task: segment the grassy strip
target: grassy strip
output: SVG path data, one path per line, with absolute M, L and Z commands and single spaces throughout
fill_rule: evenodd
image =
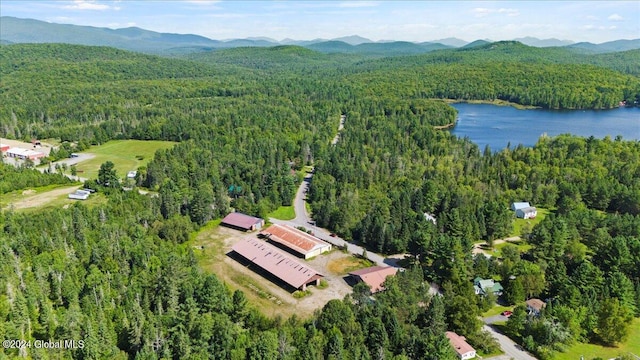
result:
M 599 357 L 605 359 L 615 358 L 621 355 L 626 355 L 635 354 L 636 356 L 640 356 L 640 317 L 633 320 L 629 337 L 625 342 L 618 345 L 618 347 L 607 347 L 594 344 L 580 343 L 576 343 L 567 348 L 565 352 L 558 352 L 553 358 L 557 360 L 567 360 L 580 359 L 582 355 L 587 360 Z
M 291 220 L 295 218 L 295 211 L 293 206 L 282 206 L 280 207 L 274 211 L 268 214 L 268 218 L 269 217 L 281 220 Z

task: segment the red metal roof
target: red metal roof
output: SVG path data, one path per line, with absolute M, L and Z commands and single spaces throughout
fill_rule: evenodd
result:
M 475 353 L 475 349 L 473 348 L 466 342 L 464 337 L 460 336 L 454 332 L 448 331 L 447 330 L 446 335 L 449 339 L 450 343 L 457 353 L 462 357 L 467 354 L 471 352 Z
M 246 239 L 235 244 L 232 248 L 235 252 L 241 255 L 247 259 L 280 279 L 295 288 L 299 288 L 302 286 L 324 276 L 307 266 L 282 253 L 279 249 L 263 241 L 256 239 Z
M 262 219 L 237 212 L 234 212 L 227 215 L 222 221 L 222 223 L 233 226 L 245 229 L 250 229 L 256 224 L 263 221 Z
M 326 247 L 330 249 L 331 245 L 313 236 L 295 228 L 285 225 L 274 224 L 260 232 L 262 234 L 269 237 L 269 239 L 278 242 L 302 254 L 305 254 L 319 247 Z
M 349 273 L 350 275 L 358 277 L 370 287 L 372 293 L 384 290 L 384 286 L 382 285 L 388 276 L 394 276 L 398 270 L 397 268 L 385 266 L 375 266 L 367 268 L 354 271 Z

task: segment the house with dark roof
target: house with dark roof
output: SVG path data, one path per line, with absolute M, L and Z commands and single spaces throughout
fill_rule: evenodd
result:
M 366 268 L 350 272 L 349 275 L 353 277 L 356 282 L 363 282 L 367 284 L 370 288 L 372 293 L 376 293 L 384 290 L 384 283 L 389 276 L 393 276 L 397 273 L 398 269 L 393 267 L 383 266 L 374 266 L 372 267 Z
M 303 264 L 264 241 L 256 239 L 245 239 L 233 245 L 232 250 L 251 264 L 255 265 L 278 280 L 294 289 L 305 291 L 307 285 L 312 284 L 319 285 L 320 281 L 324 276 L 307 265 Z
M 274 224 L 260 232 L 260 235 L 267 239 L 271 243 L 282 248 L 286 251 L 290 252 L 305 259 L 314 257 L 331 250 L 332 245 L 312 235 L 300 230 L 287 225 Z
M 497 296 L 501 296 L 504 289 L 502 285 L 498 282 L 496 282 L 492 279 L 483 279 L 477 276 L 474 280 L 474 289 L 476 295 L 487 295 L 489 292 Z
M 454 332 L 448 331 L 445 333 L 451 345 L 457 353 L 459 359 L 464 360 L 471 359 L 476 357 L 476 350 L 467 343 L 465 337 L 459 335 Z
M 221 224 L 228 227 L 238 230 L 245 231 L 252 231 L 261 229 L 265 223 L 264 219 L 259 218 L 251 216 L 238 212 L 234 212 L 229 214 L 222 220 Z

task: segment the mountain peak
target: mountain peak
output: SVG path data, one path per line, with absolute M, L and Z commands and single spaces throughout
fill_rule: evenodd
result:
M 341 41 L 351 45 L 359 45 L 363 43 L 369 43 L 374 42 L 369 39 L 356 35 L 350 35 L 352 36 L 348 36 L 331 39 L 334 41 Z

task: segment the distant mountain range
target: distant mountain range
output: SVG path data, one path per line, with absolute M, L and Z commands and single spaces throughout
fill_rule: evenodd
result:
M 392 40 L 375 42 L 369 39 L 356 35 L 332 39 L 299 40 L 287 39 L 280 41 L 262 37 L 226 40 L 214 40 L 199 35 L 162 33 L 147 30 L 135 27 L 115 29 L 52 23 L 36 20 L 2 16 L 0 20 L 0 44 L 23 43 L 63 43 L 99 46 L 108 46 L 133 51 L 156 54 L 180 54 L 207 51 L 218 49 L 242 47 L 268 47 L 282 45 L 298 45 L 317 51 L 327 53 L 347 53 L 377 55 L 382 56 L 419 54 L 441 49 L 479 46 L 491 43 L 491 40 L 477 40 L 469 43 L 458 38 L 449 38 L 419 43 Z M 567 40 L 549 39 L 539 39 L 531 37 L 513 39 L 531 47 L 564 47 L 588 53 L 604 53 L 640 49 L 640 39 L 630 40 L 620 40 L 598 44 L 583 42 L 577 44 Z

